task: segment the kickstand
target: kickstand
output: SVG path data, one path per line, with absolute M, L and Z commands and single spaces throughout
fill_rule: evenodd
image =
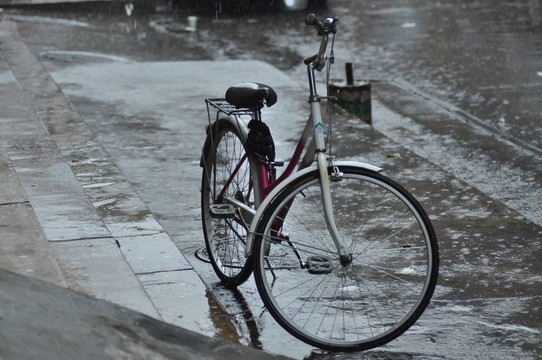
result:
M 268 259 L 266 257 L 266 260 L 265 260 L 268 266 L 269 270 L 270 270 L 273 277 L 273 281 L 276 280 L 277 277 L 276 276 L 270 263 Z

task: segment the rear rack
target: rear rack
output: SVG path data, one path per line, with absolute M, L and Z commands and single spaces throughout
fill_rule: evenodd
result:
M 206 98 L 205 101 L 207 105 L 208 112 L 210 111 L 209 106 L 215 107 L 218 111 L 223 113 L 229 116 L 234 115 L 238 116 L 245 115 L 254 116 L 254 111 L 247 108 L 238 108 L 231 104 L 227 102 L 225 98 Z

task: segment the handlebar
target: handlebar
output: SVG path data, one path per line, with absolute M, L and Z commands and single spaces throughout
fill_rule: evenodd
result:
M 309 14 L 306 18 L 306 24 L 309 26 L 313 26 L 317 29 L 318 36 L 322 36 L 322 39 L 318 53 L 305 59 L 304 61 L 305 65 L 313 64 L 314 69 L 320 71 L 324 68 L 326 59 L 325 58 L 325 54 L 328 42 L 329 34 L 336 34 L 337 29 L 337 25 L 338 19 L 329 17 L 323 23 L 316 18 L 315 14 Z

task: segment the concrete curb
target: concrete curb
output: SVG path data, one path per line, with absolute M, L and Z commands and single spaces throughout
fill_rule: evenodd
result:
M 178 327 L 170 325 L 126 308 L 76 293 L 49 283 L 0 270 L 0 301 L 2 305 L 0 316 L 0 359 L 54 359 L 61 360 L 82 359 L 171 359 L 196 360 L 215 359 L 219 360 L 256 359 L 266 360 L 287 358 L 280 356 L 270 355 L 257 350 L 215 339 Z

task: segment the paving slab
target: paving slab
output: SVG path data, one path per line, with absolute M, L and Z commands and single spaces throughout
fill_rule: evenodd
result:
M 15 141 L 11 142 L 6 146 L 8 154 L 13 164 L 19 178 L 31 202 L 49 241 L 61 241 L 88 238 L 112 236 L 101 220 L 92 204 L 88 199 L 83 189 L 53 141 L 49 138 L 36 138 L 29 142 Z
M 34 210 L 27 197 L 3 146 L 0 146 L 0 185 L 0 224 L 1 233 L 0 260 L 1 268 L 8 269 L 23 275 L 30 276 L 55 283 L 62 286 L 66 286 L 66 282 L 57 262 L 51 251 L 44 233 L 35 214 Z
M 51 243 L 52 251 L 63 269 L 68 283 L 73 290 L 115 303 L 159 319 L 162 319 L 154 304 L 145 291 L 129 265 L 125 260 L 114 238 L 106 237 L 107 238 L 82 239 L 75 241 L 65 241 Z
M 6 152 L 3 142 L 0 142 L 0 182 L 2 185 L 0 188 L 0 204 L 23 203 L 28 202 L 28 199 L 21 184 L 13 166 Z
M 187 270 L 191 270 L 192 267 L 186 259 L 178 250 L 176 246 L 171 240 L 168 234 L 161 232 L 162 233 L 135 236 L 117 237 L 119 246 L 127 261 L 131 266 L 136 275 L 150 274 L 161 272 L 171 272 Z M 149 251 L 149 244 L 152 244 L 152 251 Z
M 34 109 L 27 99 L 25 94 L 10 69 L 9 65 L 6 63 L 3 51 L 0 60 L 0 93 L 2 100 L 2 110 L 0 113 L 0 125 L 2 129 L 0 133 L 0 141 L 8 140 L 15 135 L 19 138 L 41 136 L 47 136 L 47 131 L 37 117 Z

